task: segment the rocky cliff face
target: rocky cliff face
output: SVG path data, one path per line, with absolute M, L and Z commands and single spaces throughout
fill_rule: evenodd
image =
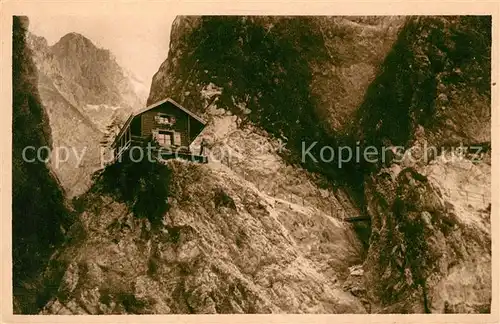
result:
M 425 130 L 425 138 L 430 144 L 440 147 L 460 144 L 469 145 L 490 141 L 491 109 L 490 91 L 491 83 L 490 73 L 491 51 L 491 19 L 478 17 L 416 17 L 407 22 L 391 52 L 387 55 L 377 77 L 367 90 L 364 101 L 359 108 L 357 121 L 355 125 L 360 138 L 368 143 L 379 145 L 383 143 L 409 147 L 415 138 L 416 130 L 421 128 Z
M 49 123 L 49 118 L 41 101 L 38 89 L 38 73 L 32 57 L 33 53 L 27 45 L 26 36 L 29 22 L 26 17 L 13 17 L 13 80 L 12 89 L 13 93 L 12 182 L 12 214 L 13 300 L 14 313 L 35 313 L 45 304 L 52 294 L 44 278 L 41 274 L 48 265 L 51 254 L 64 240 L 64 231 L 71 222 L 71 217 L 65 202 L 63 193 L 49 166 L 38 160 L 28 162 L 23 157 L 23 152 L 26 146 L 40 147 L 53 145 Z M 41 158 L 47 157 L 42 152 Z
M 320 127 L 328 133 L 328 144 L 357 142 L 367 146 L 402 145 L 415 159 L 361 166 L 363 194 L 357 205 L 372 218 L 370 245 L 364 267 L 365 277 L 352 282 L 355 286 L 361 282 L 378 283 L 359 294 L 372 301 L 373 312 L 480 312 L 488 310 L 491 297 L 489 206 L 490 202 L 488 181 L 491 167 L 488 161 L 489 128 L 491 115 L 489 66 L 491 46 L 491 22 L 488 18 L 468 17 L 446 17 L 322 18 L 318 19 L 298 18 L 239 17 L 234 19 L 207 17 L 181 17 L 174 22 L 170 55 L 154 77 L 149 103 L 169 94 L 194 109 L 210 106 L 212 102 L 207 95 L 217 88 L 220 92 L 215 103 L 244 119 L 249 118 L 277 137 L 291 142 L 298 133 L 301 140 L 315 138 Z M 481 149 L 481 157 L 461 154 L 458 159 L 450 150 L 461 144 Z M 424 155 L 423 150 L 433 146 L 440 152 Z M 470 298 L 462 298 L 456 295 L 459 290 L 468 291 Z M 454 280 L 459 272 L 469 279 L 465 282 Z M 437 155 L 448 158 L 433 160 Z M 471 242 L 467 237 L 471 234 L 475 237 Z M 318 170 L 325 175 L 325 166 Z M 360 177 L 347 180 L 359 182 Z
M 51 161 L 53 168 L 70 197 L 84 192 L 90 185 L 90 174 L 100 167 L 100 142 L 108 140 L 108 131 L 111 124 L 122 124 L 132 110 L 142 107 L 145 103 L 145 99 L 134 84 L 137 83 L 128 72 L 122 69 L 108 50 L 98 48 L 88 39 L 78 33 L 70 33 L 61 38 L 56 44 L 49 46 L 44 38 L 29 34 L 28 42 L 34 53 L 34 60 L 39 72 L 38 86 L 41 99 L 48 112 L 55 148 L 67 149 L 69 154 L 65 155 L 66 151 L 55 152 Z M 67 161 L 57 162 L 57 157 L 64 161 L 67 155 Z
M 371 300 L 379 300 L 378 312 L 391 313 L 409 312 L 458 313 L 489 313 L 491 301 L 491 232 L 490 225 L 491 199 L 489 191 L 491 166 L 487 161 L 477 164 L 467 159 L 454 159 L 449 152 L 430 164 L 406 167 L 396 164 L 367 180 L 366 194 L 369 213 L 372 219 L 372 234 L 367 258 L 365 262 L 366 281 L 373 283 L 367 287 Z
M 402 158 L 387 164 L 366 179 L 364 192 L 368 211 L 372 220 L 370 246 L 365 264 L 366 279 L 373 284 L 367 289 L 373 300 L 379 300 L 379 312 L 417 312 L 464 313 L 489 312 L 491 301 L 491 236 L 490 223 L 491 203 L 490 190 L 491 168 L 489 147 L 491 142 L 490 133 L 491 114 L 490 85 L 491 21 L 488 17 L 416 17 L 407 24 L 394 48 L 385 60 L 382 71 L 368 90 L 366 98 L 359 110 L 358 133 L 363 141 L 376 145 L 402 145 L 407 149 Z
M 343 285 L 350 273 L 349 268 L 361 262 L 361 247 L 355 235 L 336 215 L 332 217 L 329 207 L 334 206 L 336 214 L 343 204 L 355 210 L 353 206 L 332 194 L 321 199 L 312 195 L 304 201 L 291 189 L 312 191 L 316 188 L 305 173 L 287 167 L 275 159 L 273 154 L 262 155 L 268 158 L 275 168 L 281 169 L 275 181 L 300 183 L 300 187 L 267 188 L 259 187 L 257 179 L 265 179 L 268 169 L 254 169 L 251 179 L 244 180 L 241 174 L 223 165 L 204 166 L 181 162 L 169 163 L 172 180 L 168 185 L 170 189 L 170 207 L 158 229 L 154 229 L 148 219 L 138 219 L 123 203 L 119 203 L 108 196 L 93 194 L 88 197 L 87 211 L 82 214 L 84 237 L 66 249 L 57 258 L 69 264 L 56 297 L 43 312 L 49 314 L 102 314 L 125 313 L 153 314 L 180 313 L 270 313 L 289 312 L 322 313 L 366 313 L 363 302 L 351 294 Z
M 376 76 L 378 68 L 391 48 L 404 22 L 405 17 L 321 17 L 317 18 L 279 17 L 222 17 L 218 20 L 213 17 L 179 17 L 174 21 L 171 36 L 171 49 L 168 57 L 154 77 L 148 103 L 158 101 L 165 96 L 175 94 L 177 100 L 198 110 L 202 86 L 212 82 L 232 93 L 236 101 L 252 105 L 255 96 L 262 97 L 262 88 L 275 87 L 291 82 L 291 78 L 298 75 L 310 88 L 310 95 L 315 97 L 318 113 L 331 129 L 342 130 L 352 119 L 352 115 L 361 103 L 367 88 Z M 287 97 L 281 99 L 294 107 L 293 98 L 289 92 Z M 222 64 L 231 64 L 232 71 L 223 70 Z M 296 74 L 295 69 L 309 70 L 303 74 Z M 230 99 L 223 104 L 233 105 Z M 172 75 L 183 75 L 181 80 Z M 212 49 L 209 44 L 219 44 Z M 251 76 L 258 73 L 262 78 Z M 200 46 L 193 46 L 198 41 Z M 225 52 L 224 47 L 231 47 Z M 299 92 L 301 87 L 296 85 Z
M 206 118 L 208 125 L 191 149 L 197 150 L 202 136 L 208 140 L 209 163 L 203 166 L 183 161 L 170 161 L 166 165 L 110 166 L 74 207 L 82 214 L 69 232 L 70 241 L 53 257 L 66 267 L 58 292 L 44 308 L 43 314 L 186 313 L 358 313 L 489 312 L 491 300 L 490 168 L 487 131 L 479 132 L 480 125 L 489 120 L 489 65 L 476 60 L 479 55 L 489 55 L 491 22 L 485 17 L 380 17 L 347 18 L 277 17 L 178 17 L 173 25 L 169 55 L 154 77 L 148 103 L 170 97 Z M 347 162 L 341 169 L 334 163 L 303 163 L 300 158 L 301 143 L 317 141 L 323 145 L 401 145 L 405 154 L 429 145 L 443 144 L 443 138 L 481 145 L 483 152 L 477 156 L 469 153 L 450 159 L 451 148 L 419 159 L 395 156 L 383 162 Z M 342 219 L 358 215 L 369 216 L 372 225 L 352 225 Z M 475 101 L 469 101 L 466 93 L 472 93 Z
M 359 210 L 343 190 L 332 192 L 318 187 L 316 178 L 305 170 L 287 165 L 277 152 L 279 143 L 255 128 L 238 129 L 235 118 L 215 108 L 211 113 L 214 121 L 204 132 L 212 139 L 211 150 L 214 159 L 205 166 L 182 161 L 171 161 L 166 165 L 171 175 L 158 178 L 168 189 L 168 211 L 159 211 L 159 223 L 148 219 L 155 212 L 154 208 L 138 218 L 137 206 L 159 206 L 163 196 L 159 183 L 150 184 L 150 189 L 138 189 L 138 193 L 132 194 L 132 206 L 127 206 L 127 200 L 115 195 L 120 176 L 112 176 L 111 194 L 98 183 L 93 186 L 93 190 L 81 198 L 82 223 L 72 229 L 75 240 L 57 255 L 57 260 L 69 266 L 56 296 L 42 312 L 49 314 L 180 313 L 261 313 L 292 312 L 315 313 L 366 313 L 369 308 L 368 302 L 349 293 L 357 288 L 350 284 L 351 270 L 361 265 L 364 249 L 355 232 L 341 218 L 347 214 L 359 214 Z M 160 172 L 154 172 L 130 184 L 135 186 L 159 177 Z M 119 173 L 124 174 L 129 167 L 120 166 Z

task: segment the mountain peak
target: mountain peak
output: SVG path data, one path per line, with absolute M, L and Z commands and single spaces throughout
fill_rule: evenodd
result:
M 60 38 L 60 40 L 53 46 L 57 47 L 62 46 L 69 44 L 80 44 L 86 46 L 96 47 L 92 42 L 92 41 L 83 35 L 75 32 L 72 32 L 67 34 Z
M 64 39 L 82 39 L 89 40 L 88 38 L 83 35 L 79 33 L 73 32 L 69 32 L 71 33 L 68 33 L 62 37 L 61 36 L 61 40 Z

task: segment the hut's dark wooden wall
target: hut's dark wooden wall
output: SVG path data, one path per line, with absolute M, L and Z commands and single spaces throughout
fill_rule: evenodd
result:
M 168 102 L 160 106 L 145 112 L 141 115 L 135 118 L 141 118 L 141 136 L 146 137 L 151 136 L 153 129 L 167 130 L 171 130 L 180 133 L 181 139 L 181 145 L 188 147 L 191 141 L 189 134 L 189 124 L 188 126 L 190 116 L 186 113 Z M 156 123 L 155 118 L 159 113 L 164 113 L 170 116 L 174 116 L 176 120 L 175 124 L 172 126 Z

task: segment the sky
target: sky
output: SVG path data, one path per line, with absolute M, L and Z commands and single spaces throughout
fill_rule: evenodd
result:
M 142 81 L 149 90 L 151 79 L 167 56 L 168 52 L 171 25 L 176 16 L 163 13 L 159 13 L 146 19 L 142 15 L 100 16 L 96 15 L 90 16 L 29 16 L 30 21 L 29 30 L 36 35 L 44 37 L 51 46 L 67 33 L 74 32 L 81 34 L 91 40 L 96 46 L 110 50 L 115 56 L 119 64 L 130 71 Z

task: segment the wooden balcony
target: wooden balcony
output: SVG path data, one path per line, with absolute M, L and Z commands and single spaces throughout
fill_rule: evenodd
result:
M 194 154 L 186 147 L 175 146 L 167 147 L 160 147 L 152 145 L 151 154 L 155 157 L 157 157 L 162 160 L 166 160 L 178 158 L 183 159 L 189 161 L 200 163 L 208 163 L 207 157 L 205 156 Z M 118 152 L 115 157 L 115 160 L 117 160 L 125 153 L 130 150 L 134 147 L 140 147 L 143 149 L 147 148 L 149 143 L 151 142 L 151 139 L 146 139 L 142 137 L 138 136 L 131 136 L 131 138 Z

